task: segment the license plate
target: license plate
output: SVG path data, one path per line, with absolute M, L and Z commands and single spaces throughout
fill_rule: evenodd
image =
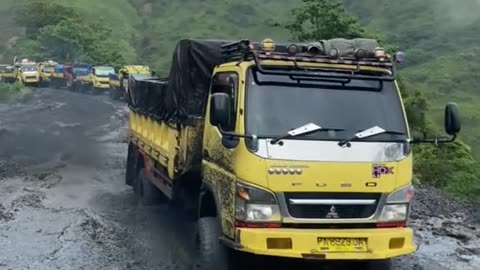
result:
M 319 246 L 319 250 L 327 252 L 367 252 L 367 239 L 363 238 L 322 238 L 320 237 L 316 239 Z

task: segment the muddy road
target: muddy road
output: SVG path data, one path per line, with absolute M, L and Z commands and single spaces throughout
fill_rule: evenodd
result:
M 14 104 L 0 104 L 0 269 L 169 269 L 189 269 L 193 252 L 190 237 L 192 226 L 179 215 L 164 205 L 147 207 L 137 204 L 132 190 L 124 184 L 124 172 L 127 143 L 127 107 L 119 102 L 111 102 L 107 96 L 92 96 L 51 89 L 35 89 L 32 95 Z M 420 248 L 416 255 L 403 258 L 394 262 L 394 270 L 416 269 L 435 270 L 479 269 L 480 261 L 480 214 L 477 207 L 450 200 L 432 190 L 422 189 L 418 195 L 412 222 Z M 321 269 L 318 264 L 312 265 L 300 264 L 296 261 L 280 262 L 274 260 L 277 269 Z M 327 269 L 352 269 L 336 265 Z

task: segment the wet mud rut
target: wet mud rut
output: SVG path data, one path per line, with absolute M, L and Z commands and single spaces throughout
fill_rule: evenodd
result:
M 181 216 L 164 205 L 146 207 L 138 204 L 131 189 L 124 184 L 124 173 L 127 144 L 127 108 L 124 104 L 110 101 L 107 96 L 92 96 L 45 88 L 35 90 L 32 95 L 14 104 L 0 104 L 0 269 L 189 269 L 194 254 L 191 234 L 193 226 Z M 413 225 L 417 230 L 417 238 L 421 246 L 416 255 L 403 258 L 394 262 L 394 270 L 424 269 L 440 270 L 461 269 L 480 269 L 480 216 L 473 206 L 451 201 L 434 191 L 420 190 L 422 197 L 426 198 L 415 205 Z M 281 269 L 352 269 L 346 266 L 335 265 L 321 268 L 318 262 L 311 264 L 269 259 L 270 268 Z

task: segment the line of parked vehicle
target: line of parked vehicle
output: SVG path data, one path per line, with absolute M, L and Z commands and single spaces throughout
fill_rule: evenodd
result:
M 15 65 L 0 65 L 0 78 L 5 83 L 20 83 L 28 86 L 39 87 L 50 87 L 84 93 L 100 94 L 108 92 L 112 99 L 125 99 L 128 89 L 128 79 L 130 74 L 135 75 L 154 76 L 154 72 L 152 72 L 148 66 L 136 65 L 128 65 L 124 66 L 117 71 L 113 66 L 103 65 L 96 65 L 85 63 L 69 63 L 63 64 L 53 61 L 49 61 L 37 63 L 24 58 L 21 62 L 14 61 Z

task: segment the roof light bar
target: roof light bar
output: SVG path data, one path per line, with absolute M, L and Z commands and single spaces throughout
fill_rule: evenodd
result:
M 298 46 L 294 44 L 290 44 L 289 46 L 288 44 L 287 51 L 289 55 L 294 55 L 298 53 L 299 51 L 299 50 Z
M 365 58 L 367 56 L 367 52 L 363 49 L 356 49 L 354 53 L 354 57 L 358 60 Z
M 267 54 L 268 54 L 272 53 L 275 49 L 275 44 L 273 40 L 268 38 L 262 41 L 262 50 Z
M 245 61 L 254 60 L 255 64 L 262 72 L 280 75 L 295 75 L 323 80 L 334 77 L 341 79 L 360 79 L 380 81 L 384 81 L 395 80 L 397 73 L 396 63 L 400 63 L 404 61 L 404 52 L 399 52 L 390 56 L 383 47 L 375 47 L 373 54 L 369 53 L 366 49 L 360 48 L 354 50 L 353 54 L 341 56 L 339 49 L 334 47 L 324 50 L 322 43 L 298 44 L 290 44 L 286 47 L 282 45 L 276 51 L 276 45 L 272 39 L 267 38 L 260 43 L 252 43 L 248 40 L 242 40 L 235 42 L 222 45 L 221 50 L 225 61 Z M 392 72 L 381 76 L 375 75 L 352 74 L 330 75 L 325 77 L 308 71 L 300 70 L 297 65 L 296 62 L 326 63 L 333 64 L 377 67 L 387 69 Z M 265 60 L 282 61 L 293 61 L 298 70 L 297 72 L 290 71 L 286 72 L 280 71 L 273 71 L 267 67 L 263 68 L 261 62 Z
M 323 53 L 323 51 L 321 47 L 319 46 L 321 45 L 311 45 L 307 48 L 307 52 L 313 54 L 318 54 Z
M 384 61 L 387 56 L 387 55 L 384 48 L 378 47 L 376 48 L 375 49 L 375 57 L 381 61 Z
M 328 53 L 331 58 L 336 59 L 339 57 L 339 50 L 336 48 L 331 48 Z

